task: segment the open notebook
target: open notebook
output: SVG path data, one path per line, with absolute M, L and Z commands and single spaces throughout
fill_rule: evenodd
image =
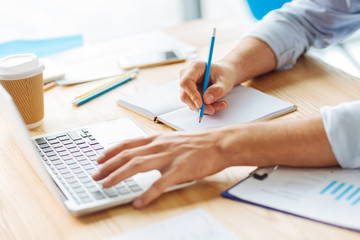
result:
M 205 115 L 201 123 L 198 122 L 198 112 L 190 110 L 180 99 L 180 89 L 178 81 L 174 81 L 153 88 L 120 98 L 117 102 L 119 105 L 129 109 L 155 121 L 161 122 L 177 130 L 198 130 L 218 127 L 235 124 L 247 123 L 259 120 L 272 118 L 296 110 L 296 106 L 252 88 L 240 85 L 233 88 L 224 99 L 228 101 L 229 104 L 227 109 L 212 116 Z

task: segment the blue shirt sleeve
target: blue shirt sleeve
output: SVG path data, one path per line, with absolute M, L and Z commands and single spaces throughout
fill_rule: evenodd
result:
M 333 107 L 321 107 L 321 113 L 326 133 L 334 154 L 337 160 L 341 167 L 346 168 L 360 168 L 360 100 L 358 101 L 343 103 L 337 106 Z
M 267 43 L 272 49 L 276 55 L 277 59 L 277 69 L 284 69 L 292 67 L 300 55 L 307 51 L 311 45 L 318 48 L 323 48 L 333 43 L 339 42 L 360 28 L 360 0 L 295 0 L 284 5 L 281 9 L 273 11 L 252 27 L 243 37 L 255 37 L 260 39 Z M 344 103 L 334 107 L 325 107 L 321 108 L 321 113 L 326 133 L 334 154 L 341 167 L 348 168 L 360 168 L 360 101 Z
M 269 45 L 277 56 L 277 69 L 283 69 L 290 68 L 295 63 L 299 56 L 308 50 L 311 45 L 317 48 L 323 48 L 333 43 L 341 41 L 356 31 L 360 26 L 360 0 L 294 0 L 286 4 L 280 9 L 272 11 L 245 33 L 243 37 L 255 37 L 261 39 Z

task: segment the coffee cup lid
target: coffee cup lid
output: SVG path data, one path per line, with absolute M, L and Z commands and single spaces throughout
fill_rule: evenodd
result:
M 44 65 L 38 58 L 35 54 L 28 53 L 26 54 L 21 54 L 11 55 L 0 59 L 0 79 L 5 80 L 13 80 L 26 78 L 35 76 L 39 74 L 44 71 L 45 67 Z

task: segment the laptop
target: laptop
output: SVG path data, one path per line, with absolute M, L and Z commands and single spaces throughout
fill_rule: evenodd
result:
M 8 126 L 10 132 L 16 143 L 24 154 L 31 165 L 38 175 L 54 196 L 70 214 L 79 216 L 95 212 L 131 202 L 149 188 L 155 181 L 161 177 L 161 173 L 156 170 L 143 173 L 139 173 L 123 181 L 112 188 L 104 189 L 99 182 L 92 180 L 91 176 L 100 166 L 96 160 L 100 153 L 110 146 L 127 139 L 146 136 L 147 134 L 132 121 L 128 118 L 122 118 L 59 132 L 49 133 L 41 136 L 31 137 L 22 118 L 11 97 L 0 83 L 0 110 L 3 118 Z M 193 183 L 178 184 L 166 190 L 169 191 L 184 187 Z

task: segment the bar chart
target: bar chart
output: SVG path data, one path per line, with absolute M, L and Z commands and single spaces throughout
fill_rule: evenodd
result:
M 339 201 L 341 200 L 350 202 L 349 203 L 349 205 L 353 206 L 360 205 L 360 185 L 358 186 L 348 183 L 335 180 L 332 180 L 326 187 L 321 190 L 319 194 L 324 196 L 331 197 L 336 200 Z

